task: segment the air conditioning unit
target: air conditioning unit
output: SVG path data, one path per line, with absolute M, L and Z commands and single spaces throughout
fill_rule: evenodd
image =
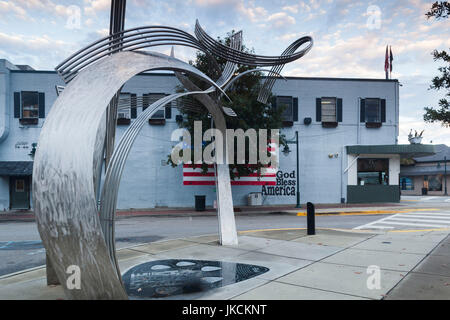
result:
M 248 194 L 248 206 L 258 206 L 262 205 L 262 193 L 260 192 L 253 192 Z

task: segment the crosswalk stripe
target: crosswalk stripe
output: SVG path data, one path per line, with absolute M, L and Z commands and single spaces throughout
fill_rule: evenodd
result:
M 406 217 L 422 219 L 422 218 L 433 219 L 438 219 L 450 221 L 450 217 L 446 218 L 445 216 L 441 216 L 423 215 L 414 215 L 413 217 L 407 214 L 399 214 L 395 216 L 404 217 Z
M 408 212 L 407 215 L 413 215 L 411 216 L 418 215 L 422 215 L 439 216 L 446 216 L 450 217 L 450 213 L 437 213 L 421 212 Z
M 393 217 L 389 220 L 407 221 L 424 222 L 434 222 L 439 223 L 450 224 L 450 220 L 445 220 L 431 219 L 433 220 L 427 219 L 415 219 L 399 217 Z
M 413 226 L 429 227 L 438 228 L 443 228 L 448 227 L 444 225 L 428 224 L 411 223 L 407 223 L 393 222 L 388 221 L 384 221 L 379 223 L 386 224 L 396 225 Z

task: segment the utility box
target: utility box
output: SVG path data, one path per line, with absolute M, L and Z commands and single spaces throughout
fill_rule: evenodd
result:
M 263 193 L 259 192 L 248 193 L 248 205 L 251 206 L 258 206 L 262 205 L 262 194 Z

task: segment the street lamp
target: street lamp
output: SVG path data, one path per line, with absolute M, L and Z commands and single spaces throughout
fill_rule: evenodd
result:
M 444 195 L 447 196 L 448 196 L 447 187 L 447 166 L 446 164 L 447 160 L 445 155 L 444 157 L 444 188 Z M 437 167 L 438 168 L 442 167 L 439 160 Z
M 294 138 L 290 140 L 286 140 L 287 145 L 288 144 L 296 144 L 296 148 L 297 154 L 296 162 L 297 168 L 296 173 L 297 183 L 296 197 L 297 195 L 296 204 L 296 208 L 301 208 L 300 201 L 300 196 L 299 187 L 300 189 L 299 180 L 299 146 L 298 131 L 295 132 L 295 136 Z M 290 152 L 290 148 L 286 145 L 283 149 L 283 153 L 286 157 Z

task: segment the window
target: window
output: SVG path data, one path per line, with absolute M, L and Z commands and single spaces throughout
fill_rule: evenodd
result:
M 45 94 L 33 91 L 24 91 L 20 92 L 14 92 L 14 118 L 18 118 L 21 124 L 37 124 L 39 118 L 45 118 Z
M 381 113 L 380 100 L 378 99 L 366 99 L 365 106 L 365 122 L 367 122 L 376 123 L 381 122 Z
M 389 176 L 388 178 L 389 170 L 389 159 L 358 159 L 357 177 L 358 181 L 358 185 L 389 185 Z
M 321 100 L 322 118 L 322 122 L 337 122 L 336 102 L 336 98 L 322 98 Z
M 170 119 L 171 117 L 171 103 L 165 105 L 155 112 L 149 120 L 149 124 L 164 125 L 165 123 L 165 119 Z M 167 94 L 161 93 L 152 93 L 144 95 L 144 96 L 143 102 L 144 100 L 143 109 L 144 110 L 150 105 L 164 97 L 168 95 Z
M 338 122 L 342 122 L 342 99 L 334 97 L 323 97 L 321 98 L 316 98 L 316 122 L 322 122 L 322 127 L 336 127 L 338 124 Z
M 39 97 L 38 92 L 22 92 L 22 119 L 37 119 L 39 116 Z
M 400 180 L 401 190 L 414 190 L 414 182 L 413 178 L 409 177 L 401 177 Z
M 431 191 L 442 191 L 442 181 L 443 175 L 441 174 L 437 174 L 439 175 L 432 175 L 428 176 L 428 190 Z
M 364 99 L 361 99 L 360 122 L 365 122 L 367 127 L 380 127 L 382 122 L 386 122 L 386 100 L 377 98 L 368 98 Z
M 278 96 L 274 97 L 273 96 L 272 105 L 273 108 L 283 108 L 283 111 L 281 115 L 283 126 L 287 127 L 288 126 L 292 126 L 294 121 L 298 121 L 298 98 L 290 96 Z
M 130 124 L 131 120 L 131 113 L 132 95 L 129 93 L 120 93 L 117 114 L 117 124 L 120 125 L 126 125 Z M 136 110 L 135 107 L 134 110 Z

